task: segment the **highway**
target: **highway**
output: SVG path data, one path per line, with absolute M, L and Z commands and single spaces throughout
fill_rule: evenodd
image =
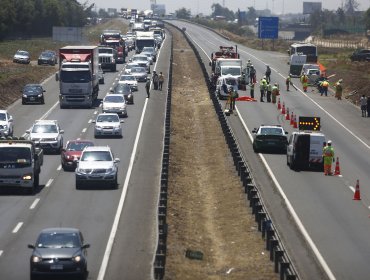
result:
M 58 101 L 58 85 L 53 76 L 43 83 L 45 94 L 45 105 L 21 105 L 20 99 L 7 109 L 14 118 L 15 130 L 14 135 L 23 135 L 36 119 L 46 119 L 57 120 L 64 131 L 64 145 L 69 140 L 78 139 L 92 139 L 96 145 L 109 145 L 112 149 L 114 156 L 120 158 L 118 183 L 119 187 L 116 191 L 102 187 L 83 190 L 75 190 L 75 173 L 63 171 L 60 164 L 60 155 L 45 155 L 40 178 L 40 187 L 34 195 L 27 195 L 7 190 L 1 190 L 0 201 L 0 279 L 29 279 L 29 260 L 32 251 L 27 248 L 27 244 L 34 244 L 39 233 L 42 229 L 50 227 L 75 227 L 81 230 L 87 243 L 92 244 L 88 251 L 88 279 L 152 279 L 152 267 L 157 241 L 156 220 L 163 140 L 164 118 L 166 99 L 166 91 L 153 91 L 150 99 L 146 99 L 145 83 L 139 83 L 139 91 L 134 93 L 135 104 L 128 106 L 128 117 L 123 120 L 123 139 L 104 138 L 94 139 L 94 127 L 91 122 L 101 110 L 98 103 L 94 109 L 60 109 Z M 170 37 L 168 34 L 159 52 L 157 63 L 150 68 L 164 73 L 165 79 L 164 88 L 166 88 L 170 54 Z M 124 65 L 117 65 L 118 71 L 114 73 L 105 72 L 105 85 L 100 85 L 99 102 L 107 94 L 122 72 Z
M 369 233 L 370 229 L 370 177 L 369 173 L 370 143 L 369 119 L 361 118 L 359 109 L 345 100 L 339 101 L 332 97 L 322 97 L 316 92 L 304 93 L 298 79 L 293 79 L 293 83 L 297 86 L 298 90 L 285 91 L 285 79 L 288 73 L 288 56 L 282 53 L 251 49 L 238 44 L 238 50 L 245 66 L 247 59 L 251 60 L 257 71 L 257 82 L 261 79 L 268 63 L 272 70 L 271 78 L 273 83 L 277 82 L 282 90 L 280 98 L 291 111 L 300 116 L 317 116 L 321 118 L 322 132 L 332 141 L 336 156 L 340 159 L 341 176 L 326 176 L 321 172 L 307 170 L 298 172 L 290 170 L 286 163 L 286 155 L 270 154 L 255 154 L 252 149 L 251 140 L 251 130 L 261 124 L 281 124 L 290 134 L 294 130 L 273 103 L 237 102 L 237 116 L 230 116 L 229 120 L 241 148 L 253 171 L 253 175 L 275 224 L 299 272 L 302 279 L 369 279 L 370 269 L 368 262 L 370 251 Z M 210 54 L 222 46 L 237 45 L 202 27 L 182 21 L 169 21 L 181 28 L 185 27 L 188 35 L 197 46 L 203 61 L 209 69 Z M 355 181 L 359 179 L 362 201 L 353 200 Z M 257 83 L 254 96 L 259 100 L 259 88 Z M 239 91 L 239 95 L 249 95 L 249 92 Z

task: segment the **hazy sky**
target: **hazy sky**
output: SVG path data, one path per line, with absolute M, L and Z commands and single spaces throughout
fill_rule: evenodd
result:
M 304 0 L 183 0 L 185 1 L 177 0 L 156 0 L 157 4 L 165 4 L 167 13 L 173 12 L 183 7 L 190 9 L 192 14 L 202 13 L 206 15 L 211 14 L 211 6 L 215 3 L 222 5 L 233 11 L 237 11 L 238 7 L 242 10 L 247 10 L 247 7 L 253 6 L 256 10 L 268 8 L 274 11 L 275 14 L 290 13 L 301 13 Z M 88 3 L 95 3 L 98 8 L 135 8 L 142 10 L 150 9 L 150 4 L 155 1 L 145 0 L 135 0 L 137 1 L 129 0 L 78 0 L 82 3 L 88 1 Z M 342 5 L 345 0 L 322 0 L 322 9 L 335 10 Z M 370 6 L 370 0 L 356 0 L 360 5 L 358 10 L 367 10 Z M 305 0 L 305 2 L 321 2 L 316 0 Z

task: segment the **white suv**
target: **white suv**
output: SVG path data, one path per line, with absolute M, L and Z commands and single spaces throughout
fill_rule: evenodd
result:
M 118 188 L 118 164 L 120 161 L 119 157 L 115 159 L 109 146 L 91 146 L 87 147 L 83 150 L 75 172 L 76 180 L 76 189 L 80 189 L 81 187 L 88 183 L 101 183 L 104 187 L 108 184 L 112 188 Z
M 0 110 L 0 137 L 3 136 L 5 137 L 14 135 L 13 134 L 13 119 L 11 115 L 6 111 L 8 110 Z
M 39 146 L 43 149 L 49 151 L 53 151 L 60 154 L 63 147 L 63 138 L 64 130 L 61 130 L 57 121 L 55 120 L 37 120 L 33 125 L 31 129 L 26 131 L 29 133 L 29 139 L 35 142 L 35 144 Z

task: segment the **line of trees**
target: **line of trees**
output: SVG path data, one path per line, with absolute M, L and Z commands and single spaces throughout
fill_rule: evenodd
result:
M 8 37 L 31 36 L 29 35 L 50 36 L 52 33 L 52 26 L 69 26 L 80 27 L 86 25 L 86 19 L 91 12 L 93 5 L 87 6 L 87 1 L 85 4 L 81 4 L 76 0 L 1 0 L 0 15 L 0 40 Z

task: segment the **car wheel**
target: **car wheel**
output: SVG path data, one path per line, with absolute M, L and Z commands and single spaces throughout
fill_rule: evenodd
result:
M 255 145 L 253 145 L 253 151 L 256 153 L 260 152 L 259 151 Z
M 34 280 L 38 279 L 37 276 L 31 273 L 30 274 L 30 280 Z
M 290 162 L 290 169 L 293 170 L 297 171 L 298 170 L 297 165 L 294 159 L 293 160 L 293 156 L 292 155 Z
M 117 175 L 114 181 L 111 186 L 113 190 L 114 189 L 117 189 L 118 187 Z
M 45 104 L 44 99 L 43 97 L 41 100 L 41 104 Z
M 76 189 L 78 190 L 82 188 L 82 183 L 76 180 Z

